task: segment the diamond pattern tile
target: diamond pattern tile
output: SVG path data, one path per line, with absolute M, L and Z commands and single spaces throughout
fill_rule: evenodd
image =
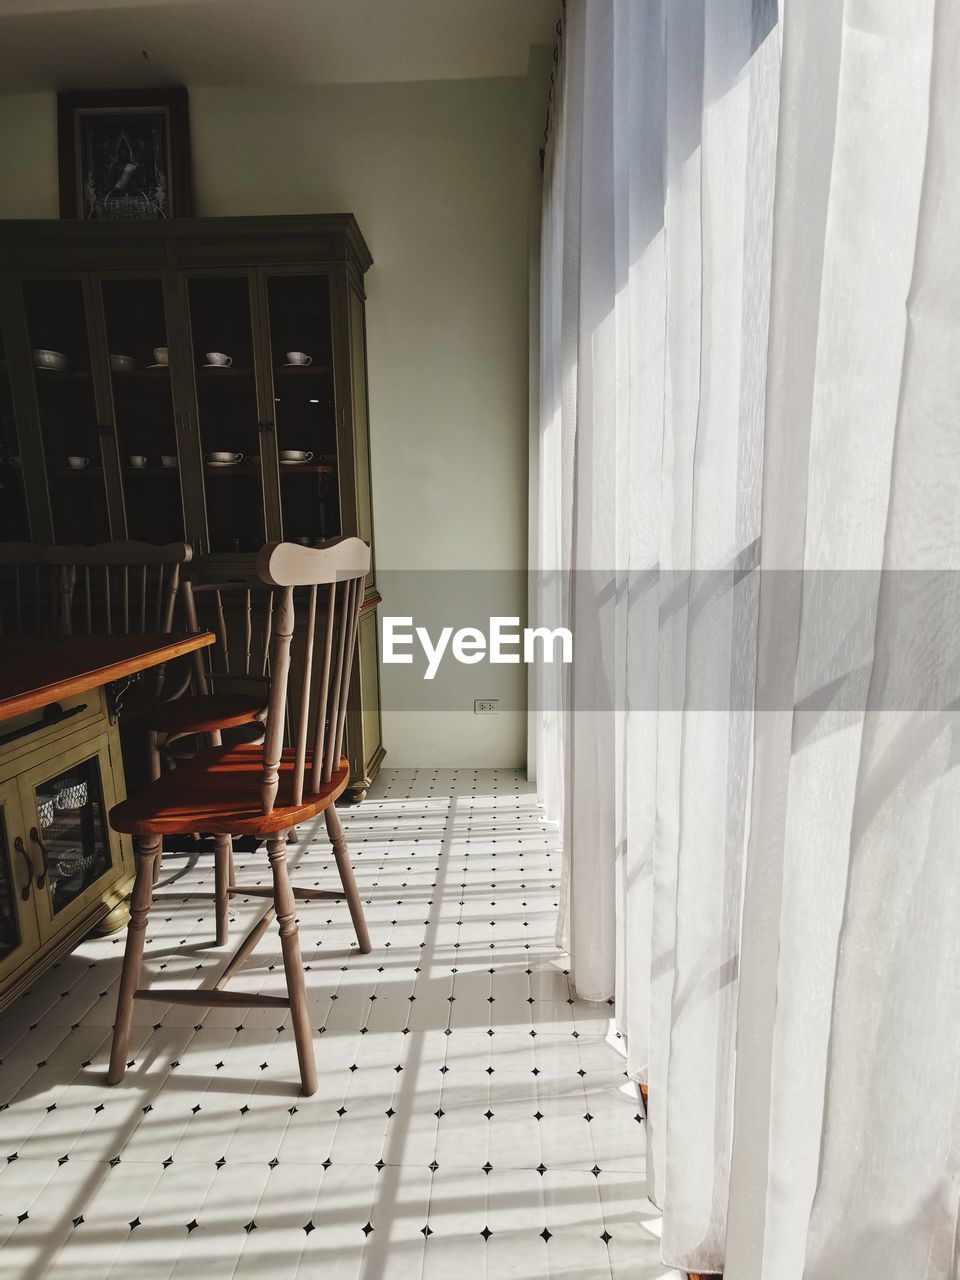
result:
M 643 1125 L 607 1007 L 576 1001 L 554 938 L 560 868 L 555 830 L 544 819 L 529 785 L 515 771 L 383 771 L 363 805 L 342 814 L 374 945 L 371 955 L 358 955 L 345 905 L 322 901 L 301 905 L 300 925 L 320 1075 L 317 1095 L 301 1098 L 289 1018 L 275 1009 L 213 1009 L 140 1002 L 136 1009 L 126 1082 L 114 1089 L 104 1082 L 124 935 L 87 940 L 0 1019 L 0 1232 L 5 1276 L 108 1277 L 339 1277 L 354 1280 L 448 1277 L 680 1280 L 659 1263 L 658 1220 L 645 1195 Z M 212 943 L 212 858 L 168 851 L 147 932 L 145 981 L 157 987 L 210 982 L 225 960 Z M 296 882 L 329 889 L 337 880 L 321 823 L 304 827 L 289 857 Z M 271 929 L 238 979 L 240 989 L 279 994 L 283 991 L 279 946 Z M 241 846 L 236 853 L 241 884 L 269 881 L 264 851 Z M 240 895 L 233 902 L 231 930 L 237 940 L 263 910 L 263 900 Z

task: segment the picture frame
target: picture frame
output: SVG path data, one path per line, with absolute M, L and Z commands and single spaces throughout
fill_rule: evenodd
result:
M 181 87 L 140 90 L 70 91 L 57 94 L 58 127 L 60 216 L 65 219 L 139 221 L 192 216 L 192 195 L 190 173 L 188 91 Z

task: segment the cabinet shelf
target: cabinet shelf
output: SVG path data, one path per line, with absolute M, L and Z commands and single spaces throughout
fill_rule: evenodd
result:
M 219 465 L 213 464 L 204 464 L 204 471 L 207 476 L 225 476 L 229 475 L 254 476 L 260 477 L 261 472 L 261 466 L 254 464 Z

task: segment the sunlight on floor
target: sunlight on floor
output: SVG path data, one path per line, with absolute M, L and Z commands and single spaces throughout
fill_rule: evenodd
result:
M 385 771 L 361 807 L 343 811 L 347 836 L 374 944 L 371 956 L 357 954 L 345 905 L 320 901 L 302 906 L 300 923 L 320 1072 L 318 1094 L 300 1099 L 292 1034 L 277 1010 L 207 1009 L 139 1003 L 126 1082 L 112 1090 L 104 1082 L 123 936 L 86 941 L 0 1019 L 0 1234 L 5 1276 L 150 1277 L 317 1276 L 358 1280 L 447 1280 L 451 1277 L 680 1280 L 659 1263 L 659 1215 L 645 1198 L 642 1111 L 609 1025 L 610 1009 L 574 1000 L 553 940 L 559 870 L 554 836 L 521 774 L 511 771 Z M 148 929 L 145 982 L 157 986 L 209 981 L 225 957 L 210 945 L 212 859 L 167 855 Z M 324 888 L 336 883 L 321 824 L 290 851 L 295 880 Z M 273 928 L 234 984 L 243 990 L 281 993 L 283 980 Z M 238 853 L 240 883 L 268 883 L 265 855 Z M 263 900 L 238 898 L 231 930 L 236 940 L 263 909 Z

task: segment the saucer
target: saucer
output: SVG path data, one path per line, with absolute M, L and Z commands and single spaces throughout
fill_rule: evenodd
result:
M 288 361 L 282 363 L 281 367 L 300 368 L 306 369 L 315 367 L 311 364 L 305 364 L 301 362 L 294 362 Z
M 205 461 L 205 465 L 211 467 L 220 467 L 224 468 L 235 467 L 242 465 L 241 463 L 234 461 Z
M 205 369 L 213 369 L 228 370 L 234 367 L 231 365 L 224 365 L 213 363 L 204 363 L 201 367 Z
M 309 460 L 305 459 L 279 459 L 279 465 L 298 466 L 309 465 Z
M 152 363 L 144 367 L 150 369 L 169 369 L 169 364 Z

